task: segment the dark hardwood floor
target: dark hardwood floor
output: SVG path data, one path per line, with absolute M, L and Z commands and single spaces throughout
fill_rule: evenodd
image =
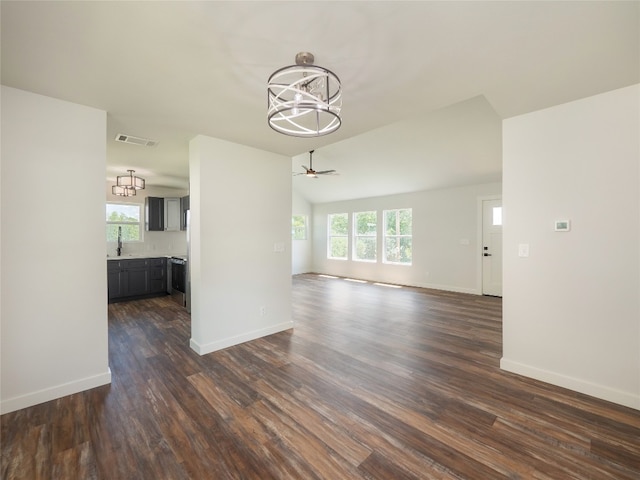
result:
M 399 289 L 303 274 L 293 278 L 295 329 L 200 357 L 189 348 L 190 324 L 188 315 L 166 297 L 109 305 L 109 343 L 112 384 L 1 416 L 2 479 L 361 479 L 640 479 L 640 412 L 501 371 L 501 299 L 412 288 Z

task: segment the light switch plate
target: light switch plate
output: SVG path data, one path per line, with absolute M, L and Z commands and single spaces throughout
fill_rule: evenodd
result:
M 529 244 L 519 244 L 518 247 L 518 256 L 521 257 L 529 257 Z

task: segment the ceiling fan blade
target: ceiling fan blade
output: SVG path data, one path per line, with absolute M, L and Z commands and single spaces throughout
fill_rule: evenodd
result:
M 304 170 L 308 171 L 311 169 L 307 167 L 308 166 L 302 165 L 301 165 L 303 169 L 306 169 Z
M 324 171 L 319 171 L 315 173 L 317 174 L 331 174 L 336 172 L 336 170 L 326 170 Z

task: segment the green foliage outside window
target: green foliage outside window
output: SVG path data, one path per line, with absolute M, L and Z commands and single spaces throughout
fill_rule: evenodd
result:
M 128 242 L 141 241 L 141 206 L 136 204 L 116 204 L 110 203 L 106 205 L 106 234 L 108 242 L 117 242 L 118 238 L 118 227 L 121 227 L 122 237 L 122 242 Z
M 399 209 L 397 210 L 389 210 L 384 212 L 385 223 L 384 254 L 384 261 L 388 263 L 397 263 L 410 265 L 412 262 L 412 209 Z
M 348 259 L 348 215 L 346 212 L 341 214 L 330 214 L 328 218 L 328 227 L 329 231 L 328 240 L 328 258 L 339 259 Z
M 304 215 L 292 215 L 292 238 L 295 240 L 306 240 L 307 236 L 307 217 Z
M 354 222 L 355 226 L 354 231 L 354 260 L 371 261 L 376 261 L 377 257 L 376 249 L 377 245 L 377 211 L 370 211 L 368 212 L 362 212 L 354 213 Z

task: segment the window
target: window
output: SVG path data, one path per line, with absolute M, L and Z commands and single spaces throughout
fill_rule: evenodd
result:
M 141 205 L 137 204 L 126 204 L 106 203 L 106 233 L 108 242 L 117 242 L 118 238 L 118 227 L 121 227 L 123 242 L 133 242 L 142 241 Z
M 368 212 L 358 212 L 353 214 L 354 229 L 353 255 L 353 259 L 359 261 L 364 261 L 375 262 L 377 258 L 376 246 L 377 242 L 377 211 L 370 211 Z
M 499 207 L 493 207 L 492 212 L 492 225 L 495 226 L 501 226 L 502 224 L 502 208 L 501 206 Z
M 292 215 L 292 240 L 307 240 L 307 217 L 304 215 Z
M 348 247 L 348 213 L 341 213 L 339 214 L 330 214 L 328 217 L 328 248 L 327 257 L 330 259 L 347 259 Z
M 399 209 L 384 211 L 384 255 L 383 262 L 388 263 L 411 265 L 412 261 L 412 209 Z

